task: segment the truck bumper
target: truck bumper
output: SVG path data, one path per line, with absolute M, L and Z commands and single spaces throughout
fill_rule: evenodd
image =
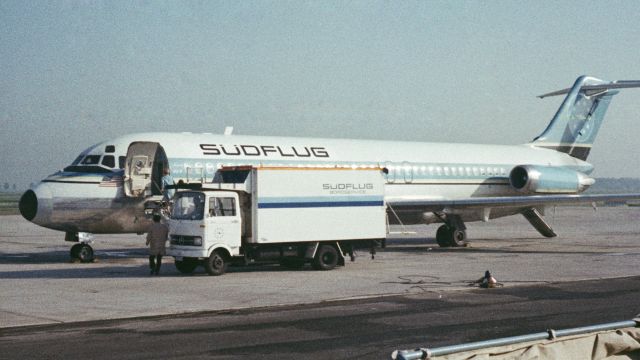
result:
M 178 258 L 182 258 L 186 257 L 193 258 L 204 258 L 208 256 L 205 249 L 198 248 L 194 249 L 195 248 L 177 247 L 169 247 L 166 252 L 167 256 L 172 256 Z

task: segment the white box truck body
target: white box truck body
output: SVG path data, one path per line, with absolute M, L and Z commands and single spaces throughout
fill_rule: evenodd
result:
M 287 266 L 300 267 L 309 262 L 317 269 L 327 270 L 344 263 L 344 249 L 351 249 L 352 241 L 379 240 L 386 238 L 386 209 L 384 201 L 383 175 L 380 169 L 239 167 L 219 169 L 213 183 L 201 185 L 199 189 L 176 192 L 169 222 L 171 243 L 167 254 L 176 258 L 176 265 L 181 272 L 189 273 L 202 263 L 209 274 L 216 275 L 223 274 L 229 262 L 279 261 Z

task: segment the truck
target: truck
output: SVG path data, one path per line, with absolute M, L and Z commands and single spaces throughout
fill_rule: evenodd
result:
M 384 177 L 382 168 L 345 168 L 236 166 L 219 168 L 211 183 L 182 184 L 181 189 L 175 193 L 168 222 L 170 243 L 166 254 L 175 258 L 175 266 L 181 273 L 190 274 L 201 264 L 209 275 L 223 275 L 229 264 L 247 264 L 265 262 L 277 262 L 289 268 L 303 268 L 307 263 L 317 270 L 330 270 L 345 264 L 345 254 L 351 254 L 355 243 L 384 240 L 387 234 L 386 207 L 384 199 Z

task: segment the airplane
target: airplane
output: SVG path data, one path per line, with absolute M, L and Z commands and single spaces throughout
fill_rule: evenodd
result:
M 162 200 L 161 180 L 165 170 L 170 169 L 174 180 L 182 184 L 210 182 L 218 169 L 228 166 L 250 165 L 255 166 L 384 168 L 385 196 L 390 224 L 420 224 L 443 223 L 436 231 L 436 242 L 442 247 L 466 245 L 466 223 L 522 214 L 541 235 L 552 238 L 557 234 L 543 218 L 545 206 L 640 199 L 640 194 L 598 195 L 579 194 L 595 182 L 589 175 L 595 167 L 586 161 L 612 98 L 620 89 L 640 87 L 640 81 L 605 81 L 589 76 L 580 76 L 572 87 L 546 94 L 539 97 L 567 95 L 544 131 L 528 143 L 517 145 L 494 145 L 451 143 L 433 143 L 237 135 L 228 127 L 224 134 L 168 133 L 143 133 L 126 135 L 94 145 L 85 150 L 68 166 L 44 179 L 22 195 L 18 206 L 24 218 L 40 226 L 65 232 L 65 241 L 78 242 L 71 249 L 71 257 L 90 262 L 94 255 L 90 244 L 91 234 L 144 233 L 151 223 L 144 209 Z

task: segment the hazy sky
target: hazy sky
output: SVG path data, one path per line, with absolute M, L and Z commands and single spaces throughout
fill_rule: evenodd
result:
M 80 151 L 95 143 L 130 132 L 161 131 L 221 132 L 229 124 L 240 134 L 516 144 L 529 141 L 544 129 L 562 98 L 536 99 L 536 95 L 570 86 L 578 75 L 587 74 L 609 80 L 640 79 L 640 3 L 636 1 L 488 1 L 484 2 L 318 1 L 199 1 L 177 2 L 147 1 L 0 1 L 0 180 L 26 187 L 70 163 Z M 640 89 L 623 91 L 613 102 L 589 160 L 596 166 L 595 176 L 640 177 L 637 140 L 640 135 Z

